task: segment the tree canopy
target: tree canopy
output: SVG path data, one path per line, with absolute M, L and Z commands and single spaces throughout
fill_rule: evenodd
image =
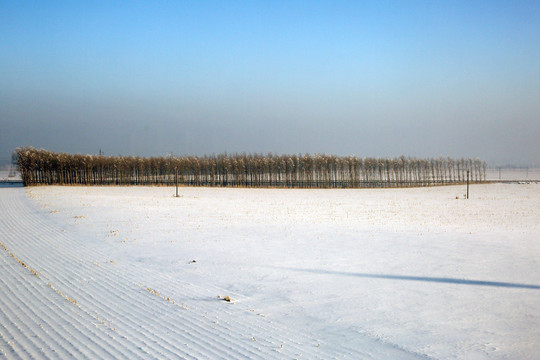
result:
M 180 184 L 199 186 L 280 187 L 303 188 L 351 188 L 374 187 L 428 186 L 465 182 L 469 170 L 471 182 L 479 182 L 485 180 L 486 163 L 478 159 L 455 159 L 444 157 L 425 159 L 401 156 L 396 158 L 380 158 L 318 154 L 279 155 L 273 154 L 225 154 L 198 156 L 176 156 L 154 157 L 89 155 L 58 153 L 30 147 L 16 149 L 18 165 L 25 185 L 50 184 L 113 185 L 174 185 L 174 177 L 177 173 Z

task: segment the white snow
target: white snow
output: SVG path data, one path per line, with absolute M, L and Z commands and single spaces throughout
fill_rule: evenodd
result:
M 20 181 L 22 180 L 20 174 L 14 167 L 6 166 L 5 169 L 0 169 L 0 182 L 7 181 Z
M 208 188 L 181 188 L 181 197 L 175 199 L 173 187 L 58 187 L 0 188 L 0 226 L 4 248 L 0 248 L 0 352 L 10 357 L 29 357 L 251 358 L 446 359 L 536 359 L 540 351 L 540 261 L 540 184 L 492 184 L 470 186 L 470 200 L 464 200 L 465 186 L 400 189 L 312 190 Z M 233 303 L 222 300 L 228 295 Z
M 487 169 L 486 174 L 486 179 L 489 181 L 505 180 L 532 181 L 540 181 L 540 169 L 536 168 L 505 168 L 493 168 Z

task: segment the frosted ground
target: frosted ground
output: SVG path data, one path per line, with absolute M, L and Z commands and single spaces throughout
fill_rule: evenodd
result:
M 206 188 L 180 188 L 181 198 L 173 198 L 174 187 L 56 187 L 0 188 L 0 291 L 0 357 L 94 358 L 99 357 L 155 358 L 456 359 L 536 359 L 540 353 L 540 184 L 492 184 L 471 186 L 471 199 L 464 200 L 465 186 L 404 189 L 308 190 Z

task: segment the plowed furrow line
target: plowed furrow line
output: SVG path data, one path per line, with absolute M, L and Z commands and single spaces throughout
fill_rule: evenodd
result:
M 60 301 L 65 301 L 65 307 L 75 307 L 80 311 L 84 313 L 85 317 L 88 322 L 96 323 L 99 327 L 106 327 L 108 324 L 99 324 L 102 318 L 96 315 L 91 314 L 90 312 L 85 310 L 85 307 L 81 307 L 79 303 L 73 298 L 65 294 L 68 292 L 59 290 L 56 286 L 49 286 L 48 288 L 55 292 L 49 295 L 61 296 L 62 300 Z M 143 349 L 147 347 L 147 344 L 143 341 L 135 341 L 132 345 L 133 348 Z M 91 294 L 82 291 L 75 287 L 71 291 L 81 296 L 91 296 Z M 61 281 L 62 277 L 60 277 L 54 280 L 66 287 L 62 288 L 70 288 L 72 284 L 69 281 L 65 282 Z M 106 348 L 110 349 L 114 349 L 117 344 L 109 344 L 112 345 Z M 144 357 L 150 357 L 150 354 L 145 354 Z M 106 331 L 112 331 L 111 329 L 107 328 Z M 131 343 L 131 341 L 126 341 L 126 343 Z M 116 355 L 122 355 L 121 353 Z M 102 341 L 106 339 L 101 339 Z M 134 356 L 136 354 L 131 354 Z
M 41 324 L 59 324 L 66 323 L 71 324 L 71 328 L 58 336 L 58 338 L 72 337 L 74 342 L 78 342 L 78 339 L 89 338 L 91 334 L 98 338 L 95 344 L 108 344 L 107 349 L 112 349 L 116 355 L 122 355 L 122 353 L 114 351 L 116 345 L 116 341 L 111 341 L 111 334 L 104 335 L 103 331 L 95 332 L 90 326 L 95 326 L 96 328 L 103 327 L 98 321 L 88 314 L 81 314 L 81 309 L 76 309 L 80 312 L 67 312 L 68 309 L 72 309 L 73 304 L 64 303 L 64 299 L 58 300 L 54 303 L 54 297 L 60 295 L 53 292 L 51 288 L 47 286 L 40 280 L 40 286 L 35 286 L 29 287 L 28 285 L 31 278 L 27 277 L 22 278 L 15 278 L 16 286 L 20 289 L 24 288 L 27 295 L 22 299 L 20 294 L 18 300 L 30 299 L 33 299 L 33 304 L 44 310 L 38 315 L 43 317 Z M 99 345 L 95 349 L 106 355 L 114 355 L 107 350 Z M 18 273 L 18 269 L 11 269 L 9 272 L 13 278 Z M 53 319 L 47 316 L 49 313 L 54 314 L 55 318 Z M 76 348 L 85 347 L 83 344 L 78 344 Z M 53 327 L 52 332 L 56 332 L 57 327 Z M 59 307 L 58 302 L 63 305 Z M 71 336 L 78 334 L 82 336 Z M 6 283 L 6 288 L 10 287 Z M 82 321 L 78 318 L 83 317 Z M 92 353 L 93 351 L 88 348 Z
M 157 352 L 161 348 L 161 355 L 165 355 L 165 351 L 168 351 L 170 356 L 174 357 L 183 352 L 179 347 L 166 345 L 175 343 L 179 340 L 167 339 L 161 334 L 165 331 L 174 334 L 178 334 L 178 330 L 185 326 L 186 322 L 186 317 L 180 315 L 180 321 L 176 322 L 172 322 L 171 315 L 175 314 L 168 311 L 161 314 L 157 312 L 165 305 L 173 306 L 170 304 L 164 304 L 161 299 L 154 299 L 142 289 L 138 289 L 138 293 L 128 295 L 121 292 L 114 294 L 119 299 L 129 299 L 129 301 L 124 301 L 108 308 L 102 308 L 99 302 L 88 305 L 96 310 L 113 320 L 113 326 L 118 329 L 129 328 L 130 332 L 137 333 L 144 338 L 148 338 L 158 340 L 153 346 Z M 189 321 L 193 326 L 189 334 L 189 338 L 184 339 L 185 342 L 199 345 L 199 348 L 204 349 L 210 354 L 206 355 L 218 356 L 221 353 L 213 342 L 203 342 L 207 335 L 206 329 L 198 330 L 198 322 Z M 128 305 L 133 315 L 138 321 L 134 322 L 129 319 L 125 319 L 114 310 L 124 308 Z M 104 281 L 103 287 L 95 291 L 103 290 L 110 291 L 109 295 L 118 290 L 107 286 L 106 281 Z M 144 345 L 151 347 L 150 343 Z M 87 302 L 88 298 L 82 301 Z M 81 294 L 85 290 L 80 290 Z M 93 293 L 92 289 L 88 289 Z
M 197 323 L 193 322 L 194 331 L 196 336 L 193 337 L 191 341 L 196 343 L 201 341 L 200 339 L 204 338 L 206 333 L 206 329 L 201 329 L 200 331 L 195 328 Z M 216 356 L 223 355 L 223 349 L 226 348 L 224 344 L 220 344 L 224 346 L 219 346 L 219 350 L 214 351 L 212 355 Z M 213 347 L 211 343 L 202 343 L 198 344 L 203 348 L 206 348 L 207 351 Z M 239 353 L 240 348 L 236 347 L 231 355 Z M 247 352 L 249 353 L 244 354 L 249 357 L 257 354 Z M 36 221 L 32 221 L 33 227 L 34 227 L 39 223 Z M 168 323 L 168 327 L 172 330 L 174 329 L 172 324 Z M 174 349 L 173 354 L 177 354 L 179 349 Z M 36 230 L 30 229 L 30 235 Z M 72 282 L 68 279 L 67 283 L 72 285 Z M 40 236 L 41 240 L 47 237 L 45 236 Z M 212 342 L 215 342 L 216 338 L 214 337 Z M 21 236 L 24 238 L 28 238 L 28 236 Z M 131 303 L 130 305 L 132 306 L 135 304 Z M 152 321 L 152 318 L 147 320 Z M 74 267 L 78 269 L 81 267 Z M 220 338 L 219 333 L 217 337 Z M 118 285 L 116 282 L 114 285 Z M 119 286 L 115 286 L 116 289 Z M 81 291 L 77 291 L 78 294 Z M 65 264 L 65 260 L 63 263 Z M 107 288 L 109 287 L 105 287 L 105 289 Z M 74 277 L 77 278 L 77 276 Z M 29 234 L 24 234 L 27 235 Z
M 281 345 L 287 344 L 287 351 L 302 352 L 301 348 L 306 348 L 306 337 L 302 340 L 298 339 L 300 334 L 291 332 L 284 326 L 275 326 L 273 322 L 256 314 L 252 314 L 247 308 L 240 307 L 240 311 L 249 312 L 252 317 L 244 317 L 241 325 L 234 322 L 229 322 L 223 321 L 219 314 L 227 314 L 229 319 L 235 319 L 234 314 L 239 310 L 231 311 L 227 309 L 229 307 L 234 308 L 239 306 L 239 305 L 219 302 L 219 312 L 216 312 L 216 306 L 211 309 L 207 307 L 204 311 L 196 306 L 192 306 L 194 310 L 198 310 L 201 314 L 212 310 L 219 324 L 219 328 L 222 334 L 229 333 L 234 333 L 240 331 L 246 333 L 246 337 L 250 339 L 254 337 L 267 342 L 271 348 L 277 349 L 281 349 Z M 168 287 L 177 288 L 180 286 L 174 286 L 174 281 L 164 275 L 157 277 L 152 273 L 153 284 L 160 285 L 162 289 Z M 210 298 L 208 289 L 198 292 L 193 292 L 194 285 L 190 285 L 191 290 L 190 295 L 195 295 L 201 298 Z M 268 333 L 273 334 L 279 334 L 283 337 L 280 339 L 267 335 Z M 214 287 L 216 294 L 224 290 Z M 311 340 L 314 348 L 317 344 L 316 340 Z M 175 298 L 176 294 L 173 292 L 169 297 Z M 212 321 L 207 315 L 203 315 L 208 321 Z M 246 319 L 252 321 L 245 322 Z
M 73 295 L 68 295 L 73 297 L 81 308 L 86 309 L 97 317 L 109 320 L 112 328 L 116 331 L 126 332 L 131 339 L 136 342 L 141 349 L 148 348 L 152 348 L 162 356 L 166 354 L 173 357 L 184 352 L 180 348 L 168 345 L 169 341 L 160 335 L 163 329 L 170 329 L 174 332 L 174 327 L 170 324 L 168 319 L 161 324 L 161 328 L 156 325 L 156 316 L 147 312 L 148 304 L 138 299 L 146 295 L 139 289 L 128 289 L 122 290 L 118 283 L 111 282 L 108 278 L 103 280 L 97 280 L 94 285 L 89 285 L 83 288 L 74 286 L 71 279 L 64 279 L 61 275 L 55 279 L 56 286 L 60 289 L 71 287 L 70 292 L 76 294 L 77 298 Z M 125 309 L 129 308 L 134 317 L 138 321 L 132 321 L 132 319 L 123 317 L 116 309 Z M 110 297 L 118 299 L 116 303 L 106 303 L 110 299 L 104 300 L 98 300 L 99 293 L 103 293 Z M 153 345 L 144 341 L 138 338 L 158 340 Z M 84 269 L 78 271 L 85 273 Z M 134 333 L 138 337 L 133 337 Z
M 80 333 L 69 338 L 63 328 L 49 337 L 68 339 L 65 352 L 77 356 L 76 349 L 80 349 L 79 355 L 86 357 L 175 358 L 253 358 L 283 357 L 332 358 L 341 357 L 340 354 L 326 354 L 315 347 L 317 342 L 307 335 L 288 330 L 286 325 L 273 322 L 257 315 L 244 316 L 248 309 L 240 304 L 224 304 L 214 297 L 225 292 L 206 281 L 203 287 L 174 280 L 167 276 L 127 264 L 104 264 L 108 257 L 106 250 L 108 245 L 77 232 L 76 226 L 62 223 L 59 217 L 53 220 L 54 216 L 32 206 L 21 188 L 21 193 L 10 193 L 9 201 L 0 203 L 0 229 L 9 235 L 4 240 L 5 246 L 23 262 L 37 273 L 46 286 L 42 289 L 28 287 L 27 292 L 36 292 L 39 297 L 52 297 L 64 303 L 62 307 L 74 307 L 73 312 L 63 313 L 60 321 L 74 326 Z M 215 298 L 215 302 L 211 301 L 188 304 L 188 310 L 180 305 L 186 299 Z M 53 313 L 60 311 L 48 301 L 42 301 L 39 306 Z M 234 321 L 238 313 L 243 313 L 242 322 Z M 40 316 L 44 322 L 55 321 L 49 317 Z M 170 294 L 163 294 L 161 289 L 173 289 Z M 76 341 L 84 334 L 85 344 Z M 147 287 L 154 290 L 161 296 L 147 291 Z M 342 349 L 341 355 L 348 354 L 348 350 Z M 96 332 L 90 332 L 90 327 L 95 327 Z M 217 294 L 209 295 L 212 288 Z M 175 300 L 174 304 L 166 298 Z
M 129 350 L 127 355 L 125 351 L 123 352 L 112 351 L 117 354 L 111 354 L 107 352 L 104 348 L 101 354 L 106 355 L 126 356 L 130 353 Z M 68 318 L 66 319 L 66 323 L 70 323 L 70 324 L 74 325 L 78 324 L 79 319 Z M 107 339 L 105 339 L 101 338 L 99 342 L 95 341 L 95 345 L 93 345 L 93 347 L 99 349 L 100 347 L 99 343 L 101 343 L 104 339 L 106 344 L 108 342 Z M 111 349 L 115 349 L 116 346 L 117 348 L 117 344 L 112 343 L 106 348 Z M 26 239 L 27 237 L 23 235 L 24 236 L 16 236 L 21 234 L 15 234 L 15 239 Z M 19 280 L 18 285 L 23 284 L 23 287 L 26 283 L 23 278 L 23 281 Z M 88 336 L 87 332 L 86 334 L 82 334 L 83 336 L 79 338 L 85 339 L 84 338 L 88 337 Z M 2 217 L 2 222 L 5 223 L 6 221 L 5 217 Z M 91 317 L 90 319 L 85 319 L 87 323 L 89 320 L 90 322 L 92 321 Z M 37 299 L 43 299 L 46 297 L 39 297 Z M 58 309 L 51 309 L 54 311 L 58 312 Z M 11 274 L 15 274 L 18 272 L 11 272 Z M 24 299 L 20 299 L 18 300 L 22 300 Z M 29 292 L 32 293 L 32 291 Z M 80 318 L 80 313 L 79 316 Z M 131 354 L 134 355 L 136 354 Z
M 221 333 L 227 333 L 230 332 L 226 330 L 228 329 L 223 329 L 221 326 L 220 329 Z M 239 349 L 237 348 L 234 350 L 238 351 Z M 251 355 L 250 353 L 251 356 L 256 355 L 252 353 Z M 221 350 L 223 350 L 223 347 L 221 347 Z M 251 332 L 252 334 L 252 331 Z M 277 347 L 277 344 L 276 345 Z
M 197 332 L 199 334 L 193 334 L 198 336 L 195 337 L 201 339 L 201 337 L 205 333 L 205 329 L 200 330 L 202 331 L 201 333 Z M 208 349 L 208 344 L 200 344 L 203 346 Z M 238 347 L 235 348 L 235 352 L 236 354 L 239 350 Z M 220 349 L 222 353 L 224 348 L 224 347 L 220 346 Z M 252 356 L 256 355 L 252 353 L 250 354 L 246 354 L 246 356 L 248 355 Z M 227 331 L 223 331 L 223 329 L 219 329 L 221 330 L 221 333 L 225 333 Z M 185 323 L 185 319 L 183 319 L 184 321 Z M 217 355 L 217 352 L 216 354 L 213 355 Z
M 166 354 L 170 357 L 178 357 L 182 352 L 186 356 L 191 356 L 184 352 L 159 335 L 152 331 L 145 331 L 146 327 L 144 324 L 145 320 L 150 324 L 154 319 L 145 315 L 146 311 L 136 315 L 144 315 L 141 322 L 141 316 L 136 317 L 138 321 L 137 323 L 129 321 L 127 325 L 132 329 L 131 333 L 137 335 L 131 338 L 137 342 L 138 350 L 142 350 L 146 348 L 154 349 L 161 357 Z M 59 289 L 63 284 L 67 288 L 73 287 L 73 279 L 69 279 L 62 281 L 63 276 L 59 276 L 54 280 L 57 284 L 55 287 Z M 101 280 L 101 286 L 105 283 L 110 285 L 102 288 L 93 290 L 101 291 L 116 290 L 119 284 L 110 282 L 109 279 Z M 79 288 L 75 288 L 74 292 L 83 296 L 88 296 L 88 298 L 95 298 L 91 293 L 87 293 L 84 289 Z M 30 229 L 29 233 L 17 237 L 27 240 L 31 235 L 36 233 L 37 229 Z M 126 292 L 118 294 L 119 298 L 127 299 Z M 154 343 L 148 343 L 138 338 L 147 339 L 153 339 Z M 68 266 L 64 260 L 67 259 L 55 259 L 62 262 L 63 266 Z M 100 309 L 102 303 L 94 303 L 95 307 Z M 79 269 L 78 264 L 73 264 L 72 269 Z M 39 239 L 32 239 L 34 247 Z M 31 222 L 35 227 L 38 222 L 33 221 Z M 46 268 L 46 265 L 53 266 L 55 264 L 43 264 Z M 117 313 L 117 318 L 121 320 L 121 316 Z M 146 357 L 151 357 L 151 354 L 146 354 Z M 128 306 L 132 307 L 133 304 L 129 303 Z M 105 309 L 101 308 L 101 314 Z M 67 293 L 67 290 L 61 293 Z M 166 345 L 158 343 L 161 342 Z M 43 238 L 41 235 L 39 238 Z
M 234 333 L 235 326 L 231 326 L 230 328 L 223 327 L 223 321 L 219 327 L 218 333 L 215 336 L 224 340 L 224 341 L 228 341 L 224 334 L 230 333 Z M 242 324 L 241 328 L 246 332 L 253 334 L 246 338 L 252 339 L 250 338 L 255 334 L 266 333 L 266 328 L 259 326 L 254 327 L 257 331 L 246 329 L 246 324 Z M 286 341 L 278 341 L 274 340 L 274 348 L 280 348 L 278 347 Z M 182 310 L 179 314 L 185 322 L 187 320 L 185 314 Z M 198 323 L 200 323 L 200 318 L 194 323 L 192 324 L 194 331 Z M 166 301 L 162 299 L 163 303 L 167 305 L 172 305 L 171 303 Z M 209 330 L 202 327 L 201 332 L 205 333 Z M 289 348 L 294 348 L 294 346 L 291 346 L 291 343 L 289 343 Z M 270 322 L 265 321 L 268 325 Z M 290 340 L 293 337 L 289 337 Z M 224 305 L 223 303 L 219 305 Z M 255 355 L 254 353 L 250 355 Z M 238 351 L 238 348 L 235 349 Z
M 54 301 L 51 297 L 50 289 L 37 280 L 30 277 L 17 278 L 14 274 L 17 274 L 17 269 L 12 269 L 9 273 L 14 280 L 18 289 L 17 294 L 5 293 L 13 296 L 12 303 L 16 304 L 18 308 L 22 308 L 18 313 L 26 311 L 33 323 L 34 328 L 40 328 L 40 337 L 47 338 L 46 343 L 50 345 L 55 343 L 55 339 L 66 339 L 63 343 L 66 347 L 66 351 L 71 354 L 76 354 L 79 352 L 85 352 L 89 357 L 102 356 L 106 355 L 110 356 L 114 355 L 100 346 L 91 348 L 78 340 L 92 337 L 89 335 L 96 335 L 101 341 L 97 343 L 108 343 L 108 339 L 101 334 L 96 334 L 92 327 L 95 326 L 88 317 L 83 323 L 72 320 L 80 318 L 82 314 L 74 312 L 72 308 L 68 306 L 61 306 L 63 300 Z M 28 305 L 21 301 L 21 289 L 25 299 L 33 299 L 32 307 L 27 309 Z M 9 284 L 1 280 L 4 289 L 8 289 L 13 286 L 13 282 Z M 70 324 L 68 330 L 58 324 Z M 34 306 L 42 311 L 37 312 L 33 310 Z M 62 348 L 64 345 L 57 345 Z M 121 355 L 120 352 L 115 355 Z M 54 313 L 54 317 L 50 316 Z
M 0 343 L 0 355 L 4 355 L 8 358 L 19 359 L 29 358 L 28 350 L 27 352 L 24 347 L 21 347 L 19 342 L 17 338 L 12 335 L 13 330 L 8 328 L 3 325 L 6 324 L 10 324 L 9 319 L 2 314 L 4 313 L 0 313 L 0 336 L 4 343 Z M 17 341 L 17 344 L 14 343 Z
M 28 352 L 31 357 L 50 357 L 55 350 L 62 356 L 66 357 L 70 354 L 64 348 L 41 332 L 39 334 L 35 330 L 38 326 L 34 320 L 40 320 L 26 304 L 20 302 L 18 295 L 22 292 L 31 295 L 32 291 L 26 292 L 21 286 L 17 286 L 17 296 L 12 291 L 13 284 L 7 284 L 2 278 L 0 282 L 2 286 L 1 311 L 7 319 L 7 323 L 11 325 L 7 332 L 14 338 L 17 339 L 17 343 L 21 343 Z M 17 283 L 21 283 L 20 279 Z M 22 282 L 27 281 L 23 279 Z

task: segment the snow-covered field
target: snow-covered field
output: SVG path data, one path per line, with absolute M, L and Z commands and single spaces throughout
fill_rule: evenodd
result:
M 21 181 L 21 177 L 19 172 L 14 169 L 10 169 L 10 167 L 6 167 L 6 169 L 0 169 L 0 182 L 5 181 Z
M 540 181 L 540 169 L 536 168 L 491 168 L 486 170 L 486 179 L 492 181 L 503 180 L 536 181 Z
M 56 187 L 0 188 L 0 354 L 12 358 L 175 358 L 434 359 L 537 359 L 540 355 L 540 184 L 471 185 L 469 201 L 464 199 L 465 186 L 401 189 L 304 190 L 211 188 L 181 188 L 181 197 L 175 199 L 172 187 Z

